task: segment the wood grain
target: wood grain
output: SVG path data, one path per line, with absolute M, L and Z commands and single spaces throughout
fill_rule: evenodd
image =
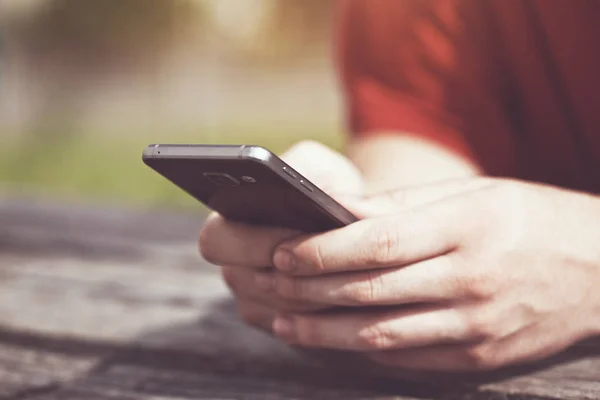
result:
M 59 204 L 5 195 L 0 198 L 0 399 L 396 399 L 600 399 L 600 344 L 596 340 L 576 346 L 567 353 L 538 365 L 474 377 L 425 376 L 400 379 L 384 378 L 352 356 L 338 353 L 322 353 L 317 357 L 290 349 L 262 333 L 245 326 L 239 321 L 231 300 L 214 267 L 201 260 L 197 254 L 195 240 L 204 216 L 188 212 L 173 213 L 76 204 Z

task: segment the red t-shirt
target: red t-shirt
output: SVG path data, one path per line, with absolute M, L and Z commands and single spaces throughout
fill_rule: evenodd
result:
M 348 123 L 352 134 L 363 135 L 384 130 L 398 130 L 440 142 L 475 159 L 489 175 L 514 177 L 600 193 L 600 0 L 340 0 L 338 46 L 342 80 L 347 102 Z

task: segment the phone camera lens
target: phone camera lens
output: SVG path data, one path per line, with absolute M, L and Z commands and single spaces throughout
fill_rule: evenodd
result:
M 239 181 L 230 175 L 223 173 L 218 173 L 208 172 L 203 174 L 209 181 L 217 186 L 225 187 L 237 186 L 241 183 Z

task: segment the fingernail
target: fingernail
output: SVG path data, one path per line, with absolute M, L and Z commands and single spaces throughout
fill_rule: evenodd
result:
M 292 253 L 286 250 L 277 250 L 274 256 L 273 261 L 276 268 L 283 271 L 289 272 L 295 270 L 297 266 L 295 258 Z
M 291 317 L 286 317 L 280 316 L 275 319 L 273 326 L 273 330 L 276 336 L 286 341 L 294 341 L 296 337 L 296 329 L 295 324 Z
M 258 288 L 265 291 L 271 291 L 274 289 L 275 285 L 275 278 L 273 274 L 267 273 L 260 273 L 255 276 L 255 283 Z

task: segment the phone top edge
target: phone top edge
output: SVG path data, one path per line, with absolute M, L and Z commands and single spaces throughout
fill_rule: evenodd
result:
M 213 158 L 225 158 L 230 159 L 242 157 L 243 149 L 247 146 L 241 145 L 217 145 L 195 144 L 154 144 L 147 147 L 144 153 L 144 159 L 185 159 L 204 158 L 208 159 Z
M 268 163 L 273 159 L 274 155 L 271 151 L 261 146 L 251 145 L 244 145 L 241 149 L 240 156 L 243 158 L 248 159 L 262 163 Z
M 147 159 L 154 158 L 156 150 L 156 148 L 159 146 L 155 144 L 150 144 L 143 150 L 142 159 L 146 160 Z
M 255 145 L 218 145 L 196 144 L 150 144 L 144 149 L 143 156 L 144 159 L 155 158 L 174 158 L 197 157 L 215 157 L 242 158 L 262 163 L 267 163 L 273 160 L 275 155 L 269 150 L 261 146 Z

